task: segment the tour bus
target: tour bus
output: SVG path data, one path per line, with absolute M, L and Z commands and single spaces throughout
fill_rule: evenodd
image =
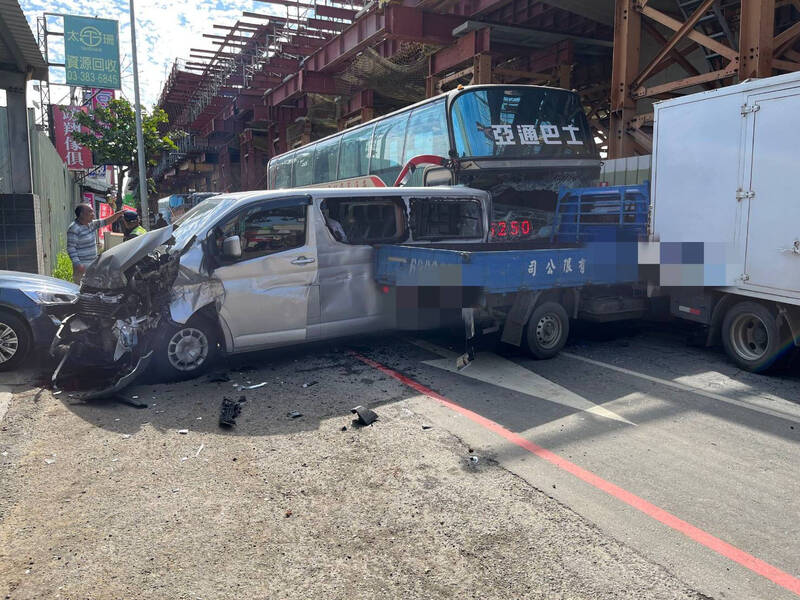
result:
M 356 187 L 460 185 L 490 191 L 493 203 L 491 234 L 494 241 L 550 237 L 559 189 L 563 186 L 577 188 L 595 185 L 599 178 L 601 160 L 578 94 L 564 89 L 525 85 L 494 85 L 464 86 L 314 142 L 271 159 L 267 167 L 269 189 L 301 187 Z

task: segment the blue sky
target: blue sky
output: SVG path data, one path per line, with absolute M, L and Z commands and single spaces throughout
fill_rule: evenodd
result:
M 176 58 L 189 58 L 189 48 L 215 48 L 211 40 L 202 37 L 203 33 L 225 33 L 220 29 L 214 29 L 213 24 L 233 25 L 245 10 L 266 13 L 279 7 L 252 0 L 194 0 L 187 2 L 164 0 L 135 0 L 137 42 L 142 103 L 149 108 L 157 101 L 164 82 Z M 45 12 L 114 19 L 119 21 L 120 31 L 123 96 L 133 101 L 133 79 L 131 63 L 130 22 L 127 0 L 98 0 L 95 4 L 76 0 L 20 0 L 20 4 L 35 36 L 37 18 Z M 49 36 L 51 62 L 63 62 L 61 38 Z M 56 103 L 68 94 L 68 88 L 54 85 L 51 89 L 51 102 Z M 64 82 L 64 70 L 61 68 L 50 68 L 51 82 Z M 48 28 L 61 30 L 61 19 L 50 18 Z

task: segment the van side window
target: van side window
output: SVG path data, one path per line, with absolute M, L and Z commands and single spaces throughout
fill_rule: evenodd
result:
M 414 239 L 433 241 L 446 238 L 451 239 L 462 238 L 466 239 L 482 237 L 483 233 L 481 218 L 481 205 L 477 200 L 468 198 L 451 198 L 432 197 L 428 198 L 411 198 L 410 203 L 410 212 L 411 228 Z
M 238 235 L 241 241 L 242 253 L 241 261 L 301 247 L 306 243 L 306 206 L 293 206 L 277 208 L 266 208 L 262 206 L 253 208 L 235 216 L 218 228 L 217 235 L 217 244 L 220 248 L 224 239 L 231 236 Z
M 385 243 L 405 240 L 405 208 L 401 198 L 359 197 L 357 198 L 326 198 L 322 205 L 322 211 L 328 228 L 335 239 L 340 242 L 357 245 L 362 244 Z

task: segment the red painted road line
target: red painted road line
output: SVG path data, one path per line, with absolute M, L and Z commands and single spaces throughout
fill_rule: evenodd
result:
M 443 405 L 561 469 L 573 475 L 592 486 L 612 496 L 721 555 L 741 565 L 759 575 L 800 596 L 800 579 L 773 566 L 700 529 L 626 490 L 616 485 L 507 429 L 501 425 L 452 401 L 419 383 L 399 373 L 356 352 L 350 351 L 352 356 L 417 391 L 438 401 Z

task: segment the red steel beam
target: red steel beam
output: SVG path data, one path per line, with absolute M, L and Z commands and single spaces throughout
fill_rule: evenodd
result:
M 487 27 L 482 29 L 472 31 L 457 40 L 455 44 L 441 50 L 430 56 L 429 63 L 429 75 L 437 75 L 455 67 L 481 53 L 489 52 L 491 44 L 491 29 Z
M 382 37 L 407 41 L 415 41 L 433 44 L 450 45 L 455 41 L 452 35 L 452 29 L 463 22 L 463 18 L 450 15 L 426 13 L 413 8 L 398 5 L 388 4 L 382 13 L 373 10 L 362 16 L 340 34 L 324 44 L 318 52 L 310 57 L 306 64 L 308 69 L 315 71 L 325 71 L 331 69 L 336 65 Z
M 740 28 L 740 53 L 739 80 L 768 77 L 772 75 L 773 63 L 773 41 L 775 22 L 775 0 L 742 0 L 741 5 Z
M 218 29 L 233 30 L 238 29 L 242 29 L 243 31 L 254 30 L 258 30 L 267 26 L 265 24 L 261 24 L 245 22 L 237 21 L 237 24 L 232 26 L 223 24 L 213 24 L 212 27 Z
M 293 43 L 295 43 L 316 48 L 320 48 L 327 43 L 328 39 L 306 36 L 297 34 L 299 35 L 292 35 L 291 38 Z
M 363 90 L 359 93 L 355 94 L 352 98 L 348 100 L 346 105 L 343 109 L 342 113 L 342 117 L 345 118 L 363 109 L 372 107 L 374 103 L 374 94 L 373 90 Z
M 293 77 L 285 82 L 270 93 L 268 97 L 270 106 L 277 106 L 299 95 L 308 93 L 329 94 L 336 94 L 336 85 L 335 80 L 331 76 L 321 73 L 302 69 Z
M 226 40 L 243 41 L 249 41 L 257 38 L 257 35 L 249 36 L 245 36 L 232 34 L 222 35 L 209 34 L 203 33 L 202 37 L 211 39 Z
M 435 44 L 447 45 L 452 44 L 455 40 L 452 35 L 452 30 L 465 21 L 462 17 L 446 14 L 428 13 L 412 8 L 396 5 L 388 5 L 385 9 L 386 20 L 385 24 L 387 36 L 391 38 Z
M 325 30 L 335 32 L 340 32 L 346 28 L 349 24 L 342 22 L 338 22 L 310 17 L 306 19 L 306 25 L 316 29 Z
M 285 44 L 280 48 L 283 53 L 300 55 L 305 56 L 309 56 L 316 52 L 317 48 L 310 46 L 305 46 L 290 44 Z
M 305 71 L 321 73 L 331 69 L 364 48 L 373 45 L 380 39 L 388 39 L 446 45 L 453 44 L 452 29 L 463 22 L 463 18 L 456 16 L 430 13 L 426 13 L 411 7 L 390 4 L 385 6 L 383 12 L 373 10 L 362 16 L 340 34 L 329 41 L 305 61 Z M 268 105 L 276 106 L 297 94 L 299 75 L 295 75 L 268 94 L 265 100 Z
M 357 13 L 356 10 L 335 7 L 324 5 L 317 5 L 314 10 L 317 15 L 329 18 L 344 19 L 352 21 Z

